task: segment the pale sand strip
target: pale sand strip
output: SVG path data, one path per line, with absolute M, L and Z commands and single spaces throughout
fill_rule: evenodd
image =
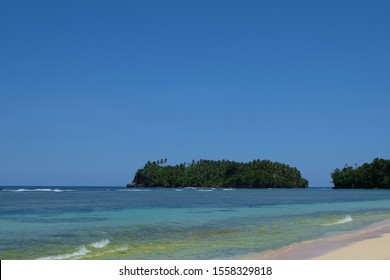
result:
M 247 256 L 246 259 L 293 260 L 306 260 L 310 259 L 333 260 L 390 260 L 390 220 L 386 220 L 372 225 L 361 230 L 352 232 L 339 236 L 302 242 L 290 245 L 276 250 L 272 250 L 264 253 Z
M 328 252 L 312 259 L 329 260 L 390 260 L 390 234 L 388 233 L 373 238 L 355 242 L 344 247 L 339 248 Z

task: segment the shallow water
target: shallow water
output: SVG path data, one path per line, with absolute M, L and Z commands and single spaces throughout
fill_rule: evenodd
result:
M 211 189 L 207 190 L 187 188 L 181 189 L 130 189 L 115 187 L 3 187 L 0 193 L 0 259 L 213 259 L 226 259 L 277 248 L 299 241 L 335 235 L 360 228 L 375 222 L 390 218 L 390 191 L 382 190 L 338 190 L 314 188 L 310 189 Z

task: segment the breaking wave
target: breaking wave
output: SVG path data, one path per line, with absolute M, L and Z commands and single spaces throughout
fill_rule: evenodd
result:
M 109 244 L 110 242 L 111 241 L 107 239 L 103 239 L 103 240 L 90 244 L 90 246 L 98 249 L 103 248 Z
M 56 189 L 44 188 L 30 189 L 26 189 L 22 188 L 20 189 L 14 189 L 4 190 L 2 191 L 15 192 L 58 192 L 77 192 L 77 190 L 70 190 Z
M 78 259 L 82 257 L 87 255 L 90 251 L 83 245 L 76 251 L 72 253 L 45 257 L 41 258 L 38 258 L 38 260 L 55 260 L 74 259 Z
M 110 243 L 111 243 L 109 239 L 104 239 L 99 241 L 91 243 L 92 244 L 87 245 L 87 247 L 84 245 L 80 246 L 77 251 L 70 253 L 66 254 L 62 254 L 38 258 L 38 260 L 60 260 L 75 259 L 79 259 L 91 253 L 91 247 L 97 249 L 101 249 L 105 247 Z
M 129 192 L 148 192 L 151 190 L 147 189 L 124 189 L 122 190 L 118 190 L 116 191 Z
M 353 221 L 353 220 L 352 216 L 348 215 L 343 218 L 335 222 L 326 224 L 323 224 L 323 226 L 332 226 L 342 224 L 348 223 Z

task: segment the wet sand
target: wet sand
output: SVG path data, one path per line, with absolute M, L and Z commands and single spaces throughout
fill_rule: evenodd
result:
M 301 242 L 293 244 L 276 250 L 272 250 L 259 254 L 254 254 L 246 257 L 248 259 L 286 260 L 307 260 L 311 259 L 328 260 L 390 260 L 390 220 L 386 220 L 359 230 L 338 236 Z

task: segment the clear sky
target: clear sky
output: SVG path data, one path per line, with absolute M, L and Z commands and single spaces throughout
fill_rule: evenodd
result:
M 242 1 L 184 1 L 81 1 L 40 1 L 2 0 L 0 7 L 0 185 L 125 185 L 145 162 L 166 158 L 171 165 L 200 159 L 225 159 L 245 162 L 255 159 L 267 159 L 281 162 L 297 167 L 312 186 L 331 186 L 330 173 L 337 167 L 369 162 L 376 157 L 390 158 L 390 1 Z

